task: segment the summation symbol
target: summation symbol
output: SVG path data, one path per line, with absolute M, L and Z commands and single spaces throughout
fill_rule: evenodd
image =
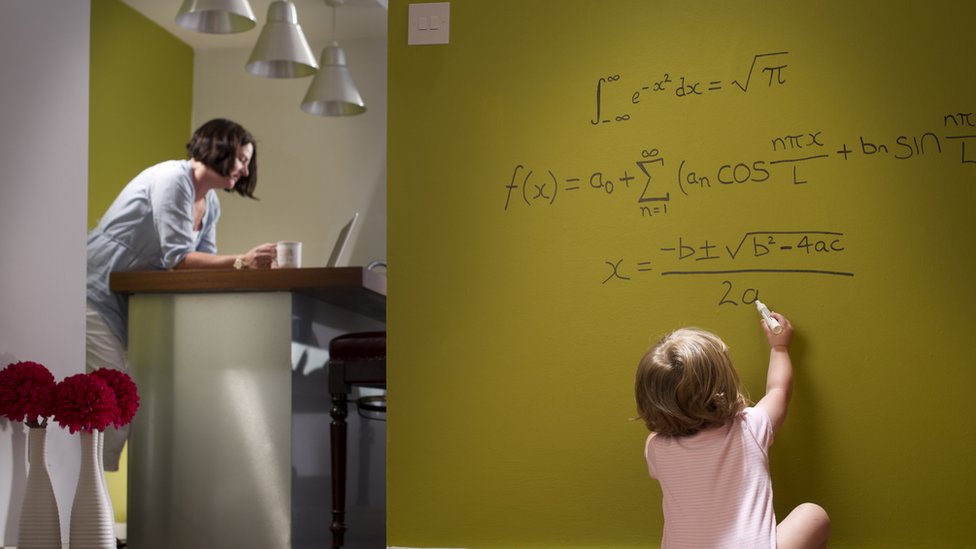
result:
M 662 193 L 656 189 L 658 184 L 652 174 L 654 166 L 664 166 L 664 159 L 657 148 L 641 150 L 641 159 L 633 163 L 639 171 L 637 175 L 630 169 L 625 168 L 614 175 L 608 174 L 603 171 L 593 171 L 584 184 L 580 177 L 559 178 L 552 170 L 547 170 L 545 175 L 536 175 L 535 170 L 529 169 L 523 164 L 517 164 L 512 172 L 510 180 L 505 186 L 506 198 L 503 209 L 507 211 L 513 202 L 513 197 L 517 203 L 519 195 L 526 206 L 538 204 L 553 205 L 562 191 L 598 190 L 609 196 L 615 194 L 621 183 L 624 189 L 631 189 L 632 185 L 640 189 L 640 193 L 636 199 L 642 218 L 668 213 L 668 204 L 671 199 L 670 192 L 666 191 Z

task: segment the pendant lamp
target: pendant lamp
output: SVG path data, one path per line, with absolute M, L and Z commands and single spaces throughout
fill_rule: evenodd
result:
M 291 1 L 278 0 L 271 3 L 268 10 L 268 17 L 245 67 L 248 72 L 257 76 L 275 78 L 290 78 L 310 76 L 316 72 L 318 65 L 298 22 L 297 9 Z
M 247 0 L 184 0 L 175 20 L 180 26 L 193 31 L 207 33 L 222 34 L 244 32 L 256 26 L 256 18 Z
M 318 70 L 301 104 L 301 109 L 307 113 L 322 116 L 347 116 L 360 114 L 366 111 L 365 105 L 354 83 L 346 62 L 345 52 L 335 40 L 330 45 L 325 47 L 322 52 Z M 343 4 L 345 0 L 325 0 L 332 8 L 332 35 L 334 40 L 336 35 L 336 7 Z

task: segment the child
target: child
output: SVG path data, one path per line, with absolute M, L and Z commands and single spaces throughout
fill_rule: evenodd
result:
M 642 357 L 636 374 L 636 395 L 638 414 L 650 430 L 644 452 L 650 475 L 659 481 L 663 496 L 664 530 L 661 548 L 724 548 L 735 549 L 772 548 L 826 548 L 830 526 L 826 512 L 814 503 L 801 504 L 777 525 L 773 505 L 767 453 L 776 432 L 783 425 L 792 391 L 792 365 L 788 350 L 794 332 L 789 320 L 776 312 L 771 313 L 784 328 L 776 335 L 761 321 L 771 348 L 765 396 L 751 408 L 723 341 L 711 333 L 697 329 L 680 329 L 666 336 Z

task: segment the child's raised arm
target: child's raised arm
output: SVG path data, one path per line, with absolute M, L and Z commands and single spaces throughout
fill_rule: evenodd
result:
M 793 327 L 787 318 L 776 312 L 770 313 L 780 323 L 783 329 L 779 334 L 773 334 L 764 321 L 760 321 L 766 334 L 770 349 L 770 357 L 767 376 L 766 393 L 756 406 L 766 411 L 771 418 L 773 433 L 777 432 L 785 420 L 792 391 L 792 365 L 789 350 L 793 335 Z

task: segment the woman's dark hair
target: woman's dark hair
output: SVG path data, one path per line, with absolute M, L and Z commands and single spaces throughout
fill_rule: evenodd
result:
M 257 148 L 254 138 L 248 131 L 238 124 L 230 120 L 218 118 L 208 121 L 197 129 L 186 146 L 190 158 L 198 160 L 221 175 L 227 177 L 233 168 L 239 148 L 250 143 L 254 148 L 248 167 L 248 175 L 238 180 L 233 189 L 241 195 L 256 199 L 253 194 L 257 184 Z

